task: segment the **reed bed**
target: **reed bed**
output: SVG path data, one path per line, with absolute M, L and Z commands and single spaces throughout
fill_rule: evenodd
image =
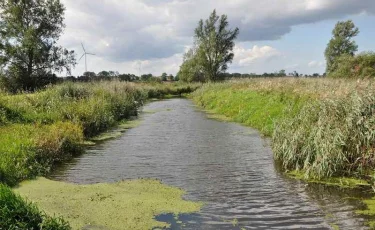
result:
M 216 113 L 222 114 L 236 121 L 259 129 L 263 135 L 271 137 L 273 141 L 272 145 L 276 161 L 281 165 L 284 171 L 297 171 L 303 174 L 306 179 L 323 179 L 333 177 L 353 177 L 370 179 L 374 174 L 373 170 L 375 163 L 375 88 L 373 80 L 366 79 L 361 80 L 276 78 L 274 79 L 260 79 L 240 80 L 223 83 L 211 84 L 205 86 L 195 92 L 192 97 L 199 105 Z

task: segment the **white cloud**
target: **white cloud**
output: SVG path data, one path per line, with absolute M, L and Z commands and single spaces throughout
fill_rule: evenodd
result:
M 282 55 L 279 51 L 272 47 L 268 46 L 264 46 L 260 47 L 256 45 L 254 47 L 250 49 L 246 49 L 240 46 L 235 46 L 234 51 L 235 57 L 233 63 L 234 65 L 243 66 L 248 66 L 259 60 L 265 60 Z
M 312 61 L 308 63 L 308 67 L 313 68 L 321 67 L 324 66 L 324 62 L 314 61 Z

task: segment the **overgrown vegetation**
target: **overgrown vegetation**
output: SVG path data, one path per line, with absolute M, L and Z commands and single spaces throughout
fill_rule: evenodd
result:
M 257 128 L 265 135 L 272 137 L 275 159 L 281 163 L 283 170 L 288 171 L 301 171 L 306 178 L 320 179 L 330 177 L 339 177 L 343 176 L 360 178 L 372 175 L 375 164 L 374 158 L 375 128 L 375 103 L 373 80 L 359 80 L 309 79 L 280 78 L 271 80 L 263 79 L 246 80 L 207 85 L 193 93 L 193 98 L 200 106 L 231 118 L 235 121 Z
M 26 201 L 18 195 L 17 195 L 9 188 L 4 185 L 0 184 L 0 229 L 5 229 L 9 230 L 14 229 L 23 229 L 46 230 L 69 230 L 71 229 L 67 222 L 60 218 L 53 218 L 45 214 L 41 211 L 33 204 Z
M 45 175 L 55 163 L 65 160 L 75 154 L 81 152 L 81 145 L 83 140 L 94 136 L 117 124 L 121 120 L 137 115 L 137 109 L 149 98 L 161 98 L 167 95 L 180 95 L 191 92 L 200 85 L 158 84 L 138 84 L 113 81 L 98 83 L 68 83 L 51 87 L 45 90 L 31 94 L 23 94 L 13 95 L 1 94 L 0 99 L 0 181 L 9 185 L 13 185 L 22 180 L 39 175 Z

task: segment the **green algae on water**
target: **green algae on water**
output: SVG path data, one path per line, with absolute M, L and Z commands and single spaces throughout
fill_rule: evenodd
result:
M 44 178 L 40 178 L 36 180 L 23 182 L 15 191 L 22 196 L 35 203 L 49 215 L 61 216 L 70 223 L 73 229 L 104 227 L 115 230 L 130 229 L 151 229 L 157 227 L 163 228 L 168 227 L 167 223 L 159 222 L 155 220 L 155 216 L 165 213 L 177 214 L 198 212 L 203 204 L 196 202 L 186 201 L 182 199 L 184 192 L 180 189 L 164 185 L 160 181 L 154 180 L 134 180 L 124 181 L 112 184 L 77 185 L 52 181 Z
M 371 220 L 365 223 L 371 228 L 369 229 L 375 229 L 375 197 L 361 201 L 366 205 L 366 209 L 364 210 L 357 210 L 355 213 L 359 215 L 363 215 L 371 218 Z
M 121 122 L 113 129 L 96 136 L 90 139 L 91 142 L 100 142 L 118 138 L 122 136 L 122 134 L 128 130 L 136 127 L 140 125 L 142 123 L 138 120 L 126 120 Z
M 139 120 L 127 120 L 123 121 L 116 127 L 120 130 L 125 131 L 129 129 L 138 127 L 141 123 L 141 121 Z

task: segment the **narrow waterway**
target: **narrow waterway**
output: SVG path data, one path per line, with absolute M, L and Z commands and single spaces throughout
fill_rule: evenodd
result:
M 83 184 L 118 181 L 123 179 L 156 178 L 167 184 L 179 187 L 187 191 L 186 199 L 202 201 L 206 204 L 200 213 L 189 215 L 181 215 L 177 219 L 167 214 L 158 217 L 156 219 L 172 223 L 172 229 L 331 229 L 337 226 L 341 229 L 364 229 L 363 219 L 353 213 L 359 202 L 352 198 L 364 195 L 356 191 L 309 185 L 283 177 L 275 168 L 272 153 L 268 141 L 260 137 L 257 131 L 234 123 L 226 123 L 209 119 L 204 113 L 196 110 L 190 100 L 180 99 L 173 99 L 151 103 L 143 108 L 142 121 L 141 125 L 128 131 L 120 138 L 102 143 L 88 149 L 87 153 L 59 167 L 50 178 L 57 180 Z

